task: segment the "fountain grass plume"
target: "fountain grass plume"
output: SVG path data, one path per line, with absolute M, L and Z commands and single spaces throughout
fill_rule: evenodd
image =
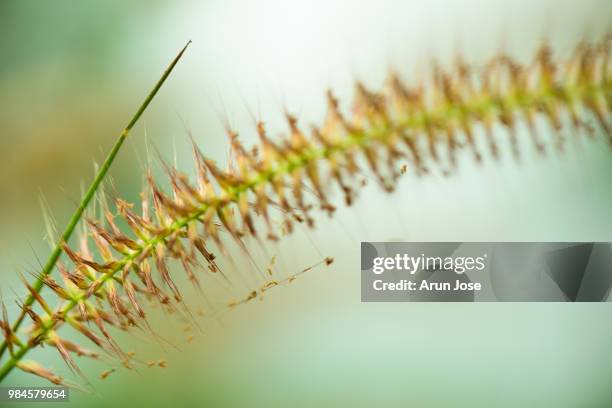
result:
M 120 348 L 108 327 L 128 330 L 135 326 L 151 332 L 145 304 L 155 303 L 169 313 L 190 314 L 181 289 L 167 264 L 171 260 L 178 262 L 193 286 L 201 289 L 201 274 L 222 274 L 217 261 L 219 255 L 229 258 L 228 243 L 232 242 L 247 252 L 246 239 L 277 241 L 301 223 L 314 228 L 316 209 L 334 215 L 333 191 L 341 192 L 345 205 L 353 204 L 365 173 L 373 175 L 384 191 L 393 192 L 402 174 L 410 171 L 423 178 L 439 167 L 449 173 L 457 168 L 459 156 L 465 154 L 481 163 L 485 155 L 498 160 L 508 146 L 508 154 L 517 159 L 522 155 L 517 135 L 519 126 L 528 129 L 534 149 L 541 153 L 566 146 L 561 130 L 569 125 L 578 136 L 603 134 L 612 143 L 609 115 L 612 104 L 611 36 L 596 44 L 581 42 L 567 59 L 558 61 L 547 44 L 540 46 L 530 63 L 523 64 L 502 53 L 494 56 L 481 68 L 471 67 L 459 59 L 450 69 L 433 64 L 426 79 L 410 86 L 396 74 L 390 76 L 383 91 L 374 91 L 357 82 L 351 116 L 344 113 L 331 91 L 326 92 L 327 114 L 322 123 L 305 130 L 294 116 L 286 111 L 287 131 L 278 141 L 270 138 L 262 121 L 255 126 L 260 143 L 250 150 L 241 143 L 237 132 L 227 126 L 226 131 L 232 154 L 226 171 L 204 154 L 193 141 L 193 151 L 196 174 L 194 181 L 174 167 L 164 165 L 171 188 L 166 192 L 149 173 L 139 206 L 116 197 L 112 206 L 104 204 L 103 220 L 87 219 L 87 228 L 76 249 L 63 240 L 58 244 L 72 265 L 57 264 L 62 283 L 43 270 L 37 281 L 51 289 L 43 297 L 36 288 L 26 285 L 32 300 L 21 304 L 23 316 L 28 316 L 32 324 L 28 333 L 15 331 L 6 317 L 0 322 L 11 355 L 0 369 L 0 381 L 16 367 L 59 383 L 63 380 L 51 371 L 23 361 L 24 356 L 45 343 L 56 348 L 74 372 L 80 373 L 71 354 L 94 358 L 98 356 L 61 337 L 58 330 L 69 325 L 103 351 L 130 365 L 130 356 Z M 298 274 L 280 280 L 262 276 L 261 285 L 241 300 L 228 302 L 228 308 L 250 301 L 271 288 L 292 281 Z M 544 120 L 554 136 L 550 141 L 537 130 Z M 321 263 L 331 265 L 331 257 Z M 31 306 L 38 303 L 38 312 Z

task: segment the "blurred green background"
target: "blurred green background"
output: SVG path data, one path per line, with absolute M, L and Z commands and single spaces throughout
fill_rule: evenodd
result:
M 452 178 L 404 179 L 397 193 L 387 196 L 374 185 L 366 187 L 354 208 L 342 208 L 330 222 L 321 214 L 318 229 L 288 238 L 278 247 L 270 246 L 284 272 L 293 273 L 330 255 L 337 260 L 332 267 L 305 274 L 291 286 L 270 292 L 266 299 L 202 321 L 203 333 L 187 344 L 181 323 L 157 319 L 159 331 L 180 345 L 181 351 L 163 349 L 140 334 L 122 342 L 144 359 L 166 359 L 168 368 L 119 370 L 102 382 L 97 375 L 114 364 L 82 362 L 96 389 L 96 395 L 73 394 L 70 405 L 87 406 L 517 406 L 584 407 L 609 406 L 612 395 L 612 309 L 609 304 L 360 304 L 358 251 L 360 241 L 406 240 L 425 241 L 612 241 L 611 187 L 612 154 L 604 143 L 569 143 L 566 155 L 539 159 L 527 152 L 519 166 L 507 160 L 478 167 L 466 161 Z M 228 118 L 248 145 L 256 141 L 251 114 L 264 119 L 273 135 L 284 131 L 282 108 L 295 112 L 303 124 L 321 121 L 325 110 L 323 91 L 332 86 L 347 111 L 355 78 L 379 88 L 390 66 L 411 80 L 431 56 L 449 61 L 459 49 L 468 61 L 478 64 L 501 48 L 525 60 L 544 36 L 565 56 L 580 38 L 599 38 L 612 23 L 612 4 L 608 1 L 589 0 L 485 1 L 394 1 L 388 0 L 296 1 L 10 1 L 0 1 L 0 260 L 2 293 L 14 315 L 14 296 L 24 294 L 16 273 L 34 271 L 48 253 L 39 198 L 45 196 L 60 227 L 65 225 L 79 198 L 80 185 L 92 179 L 94 161 L 100 162 L 129 118 L 176 52 L 190 39 L 194 42 L 135 130 L 112 169 L 114 189 L 122 196 L 135 201 L 142 184 L 142 162 L 146 160 L 144 135 L 163 157 L 188 172 L 193 168 L 185 128 L 191 129 L 205 153 L 223 163 L 228 153 L 221 120 Z M 65 373 L 61 359 L 48 349 L 29 356 Z M 36 378 L 16 372 L 6 381 L 11 385 L 47 385 Z M 262 269 L 268 260 L 262 255 L 256 258 Z

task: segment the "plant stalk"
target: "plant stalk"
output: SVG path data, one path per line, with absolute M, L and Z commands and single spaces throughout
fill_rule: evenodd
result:
M 72 216 L 68 224 L 45 264 L 42 270 L 41 275 L 32 286 L 37 293 L 41 291 L 43 287 L 43 277 L 51 274 L 58 260 L 62 253 L 62 243 L 68 241 L 73 233 L 89 203 L 90 203 L 112 164 L 127 137 L 174 68 L 191 42 L 190 40 L 187 43 L 172 61 L 168 67 L 164 72 L 119 136 L 112 149 L 104 161 L 95 177 Z M 12 327 L 12 331 L 16 332 L 22 323 L 26 314 L 25 310 L 34 303 L 34 297 L 31 293 L 26 299 L 19 315 Z M 0 346 L 0 360 L 7 350 L 7 343 L 5 339 Z M 5 374 L 0 374 L 0 382 Z

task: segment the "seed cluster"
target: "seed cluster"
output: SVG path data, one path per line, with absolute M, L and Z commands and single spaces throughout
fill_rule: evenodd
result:
M 470 68 L 460 60 L 448 71 L 434 64 L 429 78 L 412 87 L 407 85 L 395 74 L 390 77 L 384 90 L 375 93 L 358 82 L 351 116 L 344 116 L 333 93 L 327 92 L 328 112 L 322 125 L 303 130 L 295 117 L 287 113 L 288 133 L 279 141 L 272 141 L 261 122 L 255 127 L 261 144 L 250 150 L 241 144 L 237 132 L 227 129 L 232 155 L 228 169 L 223 170 L 193 145 L 197 176 L 194 182 L 176 169 L 165 165 L 172 191 L 164 192 L 150 176 L 138 212 L 134 205 L 120 199 L 115 200 L 116 215 L 105 205 L 104 222 L 91 219 L 77 249 L 64 244 L 64 251 L 73 265 L 57 264 L 62 283 L 49 276 L 39 277 L 60 302 L 54 310 L 48 303 L 54 296 L 43 297 L 25 283 L 42 312 L 21 304 L 33 324 L 27 333 L 13 333 L 5 310 L 0 325 L 11 354 L 10 363 L 58 384 L 64 380 L 36 363 L 21 361 L 28 351 L 42 344 L 52 345 L 75 372 L 80 373 L 70 354 L 97 358 L 99 354 L 59 337 L 58 329 L 66 323 L 105 352 L 118 356 L 128 367 L 131 357 L 123 352 L 106 327 L 113 326 L 124 329 L 134 326 L 153 332 L 148 325 L 143 300 L 158 302 L 166 311 L 189 312 L 168 265 L 170 259 L 177 260 L 193 285 L 200 288 L 200 273 L 222 274 L 212 248 L 225 255 L 228 237 L 246 251 L 244 237 L 277 241 L 282 234 L 292 232 L 296 223 L 314 226 L 313 210 L 318 208 L 330 214 L 335 210 L 329 199 L 334 188 L 342 192 L 346 205 L 353 203 L 360 184 L 358 176 L 368 170 L 385 190 L 392 191 L 402 173 L 412 170 L 418 175 L 426 175 L 433 166 L 455 167 L 459 151 L 466 150 L 479 162 L 487 150 L 494 159 L 501 156 L 500 133 L 505 134 L 514 156 L 520 155 L 516 132 L 519 123 L 526 125 L 536 148 L 542 152 L 546 146 L 536 131 L 536 121 L 543 117 L 556 132 L 558 145 L 564 144 L 559 130 L 566 122 L 576 129 L 591 130 L 588 120 L 594 119 L 599 129 L 612 141 L 609 117 L 612 95 L 610 48 L 612 41 L 609 37 L 597 44 L 581 43 L 570 58 L 563 62 L 554 62 L 548 45 L 541 46 L 530 64 L 521 64 L 504 55 L 497 55 L 481 69 Z M 254 299 L 278 284 L 291 282 L 299 273 L 280 281 L 269 280 L 242 300 L 231 302 L 230 307 Z M 118 226 L 117 217 L 122 218 L 130 229 L 125 231 Z M 484 143 L 478 143 L 479 134 L 485 135 Z M 505 128 L 505 132 L 496 132 L 495 126 Z

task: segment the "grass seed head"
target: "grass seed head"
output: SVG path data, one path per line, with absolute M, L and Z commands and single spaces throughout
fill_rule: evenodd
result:
M 543 152 L 550 147 L 537 129 L 536 123 L 543 118 L 557 136 L 552 145 L 558 148 L 566 144 L 559 132 L 567 121 L 575 128 L 593 133 L 588 122 L 594 119 L 598 129 L 612 142 L 609 117 L 612 100 L 611 43 L 609 38 L 598 44 L 581 43 L 569 60 L 557 62 L 549 46 L 545 44 L 535 53 L 531 64 L 520 64 L 506 55 L 496 55 L 480 70 L 468 66 L 459 58 L 449 70 L 434 63 L 428 79 L 409 86 L 396 74 L 392 74 L 383 90 L 377 91 L 357 82 L 350 116 L 343 113 L 338 99 L 329 90 L 326 95 L 327 113 L 322 124 L 306 132 L 296 117 L 285 111 L 288 131 L 280 141 L 271 140 L 262 121 L 255 125 L 260 144 L 249 150 L 240 143 L 237 133 L 227 128 L 232 155 L 225 169 L 203 154 L 193 141 L 196 176 L 193 181 L 171 166 L 163 164 L 171 186 L 169 193 L 158 185 L 149 169 L 139 208 L 121 199 L 114 199 L 114 211 L 103 202 L 101 219 L 89 219 L 77 250 L 63 242 L 61 246 L 73 266 L 57 265 L 63 284 L 44 274 L 39 278 L 51 290 L 44 298 L 26 283 L 26 287 L 40 308 L 18 303 L 34 325 L 28 345 L 22 346 L 4 314 L 0 327 L 11 354 L 19 347 L 37 348 L 43 341 L 54 346 L 72 369 L 78 371 L 70 353 L 95 358 L 99 355 L 59 337 L 56 330 L 65 322 L 99 348 L 116 356 L 129 368 L 129 357 L 120 349 L 107 325 L 118 329 L 149 328 L 143 304 L 153 301 L 164 311 L 185 319 L 192 316 L 168 263 L 177 259 L 194 288 L 205 291 L 199 272 L 219 274 L 229 283 L 229 278 L 221 271 L 211 245 L 232 262 L 228 243 L 232 241 L 245 251 L 245 238 L 277 240 L 294 231 L 296 224 L 315 225 L 314 210 L 318 208 L 332 216 L 335 208 L 330 201 L 334 188 L 342 192 L 346 205 L 351 205 L 370 174 L 385 191 L 394 191 L 400 175 L 412 172 L 422 178 L 438 168 L 448 174 L 457 169 L 459 155 L 465 151 L 478 163 L 486 157 L 476 135 L 483 132 L 489 156 L 496 160 L 503 156 L 501 138 L 508 138 L 514 158 L 521 157 L 516 131 L 520 122 L 527 126 L 535 150 Z M 317 265 L 329 266 L 335 261 L 331 257 L 286 278 L 273 277 L 274 256 L 260 284 L 243 298 L 227 303 L 229 309 L 254 299 L 273 288 L 288 284 Z M 19 361 L 18 367 L 60 385 L 64 380 L 34 362 Z M 49 306 L 52 297 L 59 303 L 56 311 Z M 165 360 L 147 363 L 165 368 Z M 99 376 L 104 379 L 115 370 L 106 370 Z M 91 242 L 97 250 L 95 254 L 89 250 Z

